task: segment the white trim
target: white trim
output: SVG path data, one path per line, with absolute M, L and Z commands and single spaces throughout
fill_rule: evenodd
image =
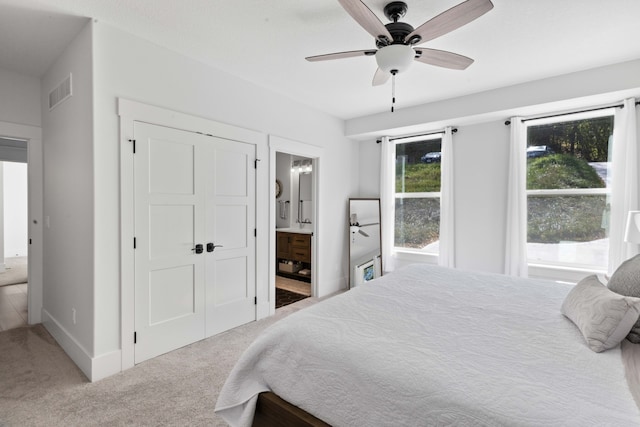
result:
M 67 354 L 87 377 L 91 382 L 92 364 L 92 359 L 89 353 L 63 326 L 44 308 L 42 311 L 42 321 L 43 325 Z
M 312 247 L 312 261 L 311 290 L 312 296 L 320 296 L 318 286 L 320 282 L 320 275 L 321 267 L 319 254 L 321 229 L 321 217 L 318 210 L 321 205 L 320 188 L 321 166 L 321 158 L 323 154 L 323 148 L 273 135 L 269 135 L 269 201 L 269 270 L 268 274 L 269 280 L 269 314 L 275 314 L 275 292 L 276 228 L 275 188 L 276 172 L 276 153 L 278 152 L 301 156 L 313 159 L 313 182 L 314 217 Z
M 606 274 L 606 270 L 584 268 L 580 268 L 565 266 L 556 266 L 532 263 L 528 264 L 529 277 L 546 279 L 551 280 L 558 280 L 576 283 L 586 276 L 594 274 L 599 274 L 601 275 Z
M 424 198 L 440 198 L 441 196 L 441 192 L 407 192 L 403 193 L 397 192 L 395 194 L 395 198 L 398 199 Z
M 579 196 L 586 195 L 584 196 L 595 195 L 611 195 L 611 188 L 606 188 L 590 188 L 546 189 L 527 190 L 526 192 L 527 196 Z
M 117 350 L 95 357 L 93 357 L 47 310 L 42 309 L 43 325 L 61 347 L 80 369 L 90 381 L 97 381 L 117 373 L 121 371 L 121 351 Z
M 134 227 L 133 154 L 131 141 L 134 136 L 134 122 L 138 121 L 187 131 L 198 132 L 218 137 L 256 145 L 256 157 L 261 160 L 267 156 L 267 135 L 259 132 L 146 104 L 118 97 L 118 114 L 120 118 L 120 142 L 121 240 L 121 370 L 127 370 L 135 365 L 133 336 L 135 328 L 134 281 L 135 268 L 134 263 L 133 241 Z M 267 171 L 258 163 L 256 178 L 256 226 L 258 230 L 256 240 L 256 295 L 257 299 L 256 320 L 271 314 L 267 309 L 269 302 L 266 287 L 265 278 L 269 269 L 267 265 L 268 259 L 259 255 L 266 253 L 269 234 L 261 231 L 267 227 L 268 218 L 267 183 Z
M 27 140 L 28 172 L 28 232 L 31 243 L 28 248 L 28 278 L 29 282 L 27 302 L 28 306 L 28 324 L 34 324 L 42 322 L 43 296 L 43 231 L 42 227 L 43 213 L 43 191 L 42 132 L 40 127 L 0 121 L 0 136 L 4 137 Z

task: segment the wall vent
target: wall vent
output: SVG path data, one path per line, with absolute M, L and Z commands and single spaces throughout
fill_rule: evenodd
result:
M 58 86 L 49 93 L 49 109 L 50 111 L 58 105 L 67 99 L 72 96 L 72 76 L 70 73 L 69 76 L 62 81 Z

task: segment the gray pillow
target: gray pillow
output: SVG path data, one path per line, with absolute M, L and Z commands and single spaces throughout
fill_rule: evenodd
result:
M 622 295 L 634 297 L 640 297 L 640 255 L 636 255 L 621 264 L 612 275 L 608 282 L 608 288 L 612 291 Z M 640 318 L 635 324 L 627 337 L 632 343 L 640 343 Z
M 599 352 L 615 347 L 623 340 L 637 320 L 640 314 L 640 298 L 627 297 L 612 292 L 598 280 L 596 274 L 583 279 L 569 292 L 562 305 L 562 313 L 572 321 L 579 329 L 591 350 Z

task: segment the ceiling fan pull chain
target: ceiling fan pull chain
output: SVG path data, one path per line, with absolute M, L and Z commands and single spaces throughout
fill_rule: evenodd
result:
M 392 103 L 391 110 L 392 114 L 394 111 L 394 107 L 396 99 L 395 98 L 395 77 L 397 73 L 396 69 L 391 71 L 392 77 Z

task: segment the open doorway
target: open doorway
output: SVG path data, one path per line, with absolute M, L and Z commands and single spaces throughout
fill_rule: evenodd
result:
M 276 293 L 275 307 L 277 309 L 303 299 L 312 295 L 311 280 L 313 268 L 311 244 L 314 230 L 315 214 L 313 195 L 313 160 L 309 158 L 280 152 L 276 152 L 276 262 L 275 269 L 276 273 L 275 280 Z
M 18 139 L 0 138 L 0 331 L 26 326 L 28 322 L 28 174 L 27 164 L 28 158 L 27 141 Z
M 27 268 L 28 286 L 24 286 L 26 294 L 27 309 L 22 309 L 21 313 L 28 316 L 26 324 L 40 323 L 42 318 L 43 274 L 43 248 L 42 244 L 43 236 L 42 224 L 43 210 L 43 188 L 42 133 L 39 127 L 12 123 L 0 121 L 0 161 L 18 163 L 27 170 L 27 190 L 21 194 L 27 196 L 27 215 L 19 214 L 20 221 L 25 221 L 28 233 L 26 238 L 27 250 Z M 0 223 L 4 235 L 5 223 L 4 218 Z M 21 307 L 25 298 L 21 296 L 12 299 L 20 298 Z M 0 262 L 4 261 L 5 254 L 1 253 Z M 0 246 L 4 252 L 4 241 Z
M 321 219 L 318 214 L 320 203 L 320 171 L 323 148 L 271 135 L 269 139 L 270 167 L 270 246 L 269 291 L 270 315 L 275 313 L 276 305 L 281 306 L 284 298 L 277 298 L 277 293 L 283 294 L 285 290 L 293 293 L 293 302 L 308 296 L 315 297 L 321 295 L 320 281 L 322 268 L 319 250 Z

